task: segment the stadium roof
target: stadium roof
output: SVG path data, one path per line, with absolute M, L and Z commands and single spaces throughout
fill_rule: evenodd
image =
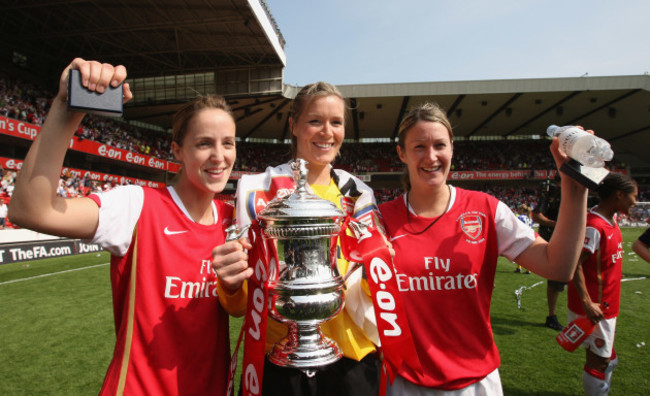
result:
M 435 101 L 447 110 L 456 138 L 474 139 L 527 137 L 544 134 L 548 125 L 579 125 L 593 130 L 612 144 L 618 161 L 644 168 L 650 175 L 650 138 L 650 76 L 626 76 L 446 82 L 358 85 L 340 85 L 340 90 L 350 101 L 351 110 L 346 133 L 347 138 L 356 140 L 391 139 L 396 136 L 399 121 L 408 107 L 427 101 Z M 230 98 L 237 120 L 238 136 L 244 138 L 285 140 L 289 138 L 288 113 L 290 98 L 294 97 L 300 87 L 283 85 L 283 93 L 270 95 L 236 95 Z M 169 125 L 175 104 L 153 108 L 138 106 L 130 107 L 126 113 L 129 118 Z
M 3 16 L 0 28 L 3 39 L 0 44 L 3 58 L 11 57 L 13 61 L 38 74 L 51 78 L 53 70 L 60 70 L 75 57 L 100 60 L 109 63 L 127 65 L 131 77 L 170 75 L 249 67 L 281 67 L 285 66 L 284 41 L 264 3 L 257 0 L 105 0 L 3 0 L 0 4 Z
M 78 56 L 127 66 L 135 99 L 125 110 L 125 118 L 169 128 L 172 115 L 181 103 L 199 94 L 219 93 L 226 96 L 235 111 L 239 136 L 250 139 L 275 139 L 279 141 L 289 138 L 287 115 L 290 101 L 299 88 L 284 84 L 283 69 L 286 63 L 283 38 L 264 2 L 259 0 L 90 0 L 30 1 L 14 0 L 1 2 L 4 17 L 0 25 L 0 61 L 28 70 L 43 81 L 51 81 L 73 57 Z M 650 75 L 598 77 L 586 76 L 575 78 L 405 83 L 338 86 L 351 103 L 347 135 L 351 139 L 390 139 L 395 137 L 398 122 L 409 106 L 426 101 L 436 101 L 447 109 L 457 138 L 511 137 L 542 135 L 549 124 L 576 124 L 592 129 L 612 143 L 618 160 L 645 169 L 650 174 L 649 138 L 650 124 Z

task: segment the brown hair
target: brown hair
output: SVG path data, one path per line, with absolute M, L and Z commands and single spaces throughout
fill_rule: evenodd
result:
M 344 118 L 345 116 L 344 123 L 347 119 L 348 115 L 348 109 L 347 100 L 335 86 L 326 82 L 319 81 L 305 86 L 301 89 L 293 100 L 289 112 L 289 117 L 291 118 L 294 126 L 307 106 L 315 99 L 320 97 L 335 96 L 341 99 L 344 104 L 345 111 Z M 297 153 L 297 138 L 291 130 L 291 155 L 292 159 L 296 159 Z
M 398 128 L 398 145 L 404 152 L 406 136 L 409 130 L 420 121 L 437 122 L 443 125 L 448 131 L 450 140 L 453 145 L 453 129 L 445 111 L 436 103 L 430 102 L 426 102 L 411 108 L 402 119 Z M 409 191 L 411 188 L 408 170 L 407 166 L 402 176 L 402 183 L 405 191 Z
M 175 114 L 173 118 L 172 131 L 172 141 L 181 146 L 184 138 L 187 133 L 187 126 L 194 116 L 201 111 L 207 109 L 221 109 L 230 115 L 234 122 L 234 117 L 231 108 L 222 96 L 214 95 L 209 95 L 207 96 L 200 96 L 184 104 Z

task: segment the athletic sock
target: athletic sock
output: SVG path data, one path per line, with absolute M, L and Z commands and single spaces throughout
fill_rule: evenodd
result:
M 596 370 L 585 366 L 583 374 L 583 387 L 585 392 L 585 396 L 603 396 L 608 395 L 609 391 L 609 387 L 607 382 L 605 378 L 605 373 Z
M 610 356 L 610 361 L 606 369 L 605 370 L 605 381 L 607 382 L 608 388 L 612 389 L 611 388 L 611 383 L 612 375 L 614 370 L 617 366 L 618 362 L 618 357 L 615 351 L 614 352 L 613 350 L 611 358 Z

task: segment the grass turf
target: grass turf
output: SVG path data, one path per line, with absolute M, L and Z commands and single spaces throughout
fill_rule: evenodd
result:
M 84 255 L 0 265 L 0 395 L 79 395 L 96 394 L 99 390 L 110 359 L 115 338 L 112 319 L 108 257 L 106 253 Z M 492 304 L 492 325 L 502 362 L 500 370 L 505 395 L 582 395 L 581 377 L 584 360 L 584 350 L 569 353 L 560 348 L 554 338 L 557 332 L 543 326 L 547 311 L 545 282 L 522 292 L 522 309 L 518 309 L 514 292 L 523 286 L 530 287 L 543 279 L 535 275 L 514 273 L 515 265 L 501 257 L 498 265 Z M 646 395 L 650 387 L 647 376 L 650 358 L 650 265 L 631 252 L 631 244 L 641 233 L 641 229 L 623 229 L 625 255 L 623 269 L 624 277 L 631 280 L 622 283 L 621 310 L 617 325 L 616 347 L 620 362 L 613 376 L 612 395 Z M 566 292 L 562 292 L 558 304 L 558 317 L 564 325 L 566 320 Z M 242 319 L 231 319 L 231 344 L 236 343 Z M 646 277 L 643 281 L 630 279 Z M 637 347 L 643 341 L 647 345 Z

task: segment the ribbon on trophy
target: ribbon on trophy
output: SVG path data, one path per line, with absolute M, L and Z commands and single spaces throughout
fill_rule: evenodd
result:
M 258 222 L 254 220 L 247 232 L 253 247 L 249 253 L 249 262 L 253 267 L 254 273 L 248 280 L 248 296 L 246 313 L 237 344 L 231 358 L 231 364 L 228 383 L 228 395 L 232 395 L 234 378 L 237 365 L 237 357 L 242 338 L 244 338 L 244 354 L 242 366 L 242 381 L 241 386 L 244 395 L 261 395 L 265 352 L 267 319 L 269 268 L 275 266 L 278 258 L 272 256 L 273 249 L 266 244 L 273 242 L 264 239 Z
M 390 251 L 384 238 L 378 229 L 356 221 L 347 216 L 341 227 L 341 232 L 339 236 L 342 253 L 347 260 L 352 262 L 363 263 L 374 308 L 381 346 L 382 362 L 382 373 L 380 394 L 385 395 L 386 375 L 392 384 L 395 376 L 402 365 L 408 362 L 409 367 L 418 372 L 422 372 L 421 364 L 414 345 L 404 309 L 400 298 Z M 348 228 L 353 231 L 354 237 L 345 232 Z

